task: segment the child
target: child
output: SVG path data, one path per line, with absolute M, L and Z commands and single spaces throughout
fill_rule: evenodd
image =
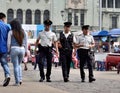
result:
M 59 58 L 56 52 L 56 50 L 57 49 L 53 48 L 53 61 L 55 65 L 55 67 L 57 67 L 59 62 Z
M 36 51 L 35 59 L 36 59 L 34 66 L 34 70 L 36 70 L 37 65 L 39 61 L 39 51 Z
M 28 49 L 27 54 L 28 55 L 23 58 L 24 68 L 25 71 L 28 70 L 27 64 L 28 60 L 28 59 L 30 56 L 30 51 Z
M 74 62 L 74 67 L 75 69 L 78 68 L 78 62 L 77 55 L 74 50 L 73 48 L 72 58 L 73 64 Z

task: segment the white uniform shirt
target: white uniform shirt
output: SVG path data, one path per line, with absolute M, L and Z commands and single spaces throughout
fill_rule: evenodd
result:
M 64 34 L 66 38 L 71 34 L 71 32 L 65 33 L 63 30 L 63 34 Z M 73 43 L 76 43 L 76 38 L 73 34 Z M 58 41 L 60 38 L 60 34 L 58 37 Z
M 89 35 L 83 35 L 83 34 L 79 36 L 76 41 L 77 44 L 83 44 L 85 46 L 81 47 L 79 48 L 85 49 L 89 49 L 89 45 L 95 43 L 93 36 Z
M 57 37 L 56 37 L 55 33 L 54 33 L 50 31 L 43 31 L 39 33 L 38 38 L 39 40 L 40 38 L 40 44 L 43 46 L 47 46 L 51 47 L 53 42 L 56 41 L 57 41 Z

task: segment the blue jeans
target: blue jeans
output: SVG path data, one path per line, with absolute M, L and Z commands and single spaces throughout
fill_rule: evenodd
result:
M 11 48 L 11 62 L 13 63 L 14 71 L 15 83 L 18 84 L 21 80 L 22 82 L 22 71 L 21 64 L 25 53 L 25 49 L 23 48 L 17 47 L 19 48 Z
M 1 65 L 3 68 L 5 77 L 10 77 L 10 72 L 7 60 L 7 53 L 0 53 L 0 61 Z

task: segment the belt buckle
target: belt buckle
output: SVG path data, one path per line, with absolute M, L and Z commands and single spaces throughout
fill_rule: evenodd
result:
M 65 48 L 65 50 L 68 50 L 68 48 Z

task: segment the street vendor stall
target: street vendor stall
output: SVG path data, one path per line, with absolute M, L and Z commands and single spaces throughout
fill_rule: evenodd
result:
M 106 64 L 106 70 L 111 70 L 112 68 L 110 67 L 115 67 L 115 69 L 120 62 L 120 53 L 108 53 L 106 57 L 106 61 L 105 66 Z

